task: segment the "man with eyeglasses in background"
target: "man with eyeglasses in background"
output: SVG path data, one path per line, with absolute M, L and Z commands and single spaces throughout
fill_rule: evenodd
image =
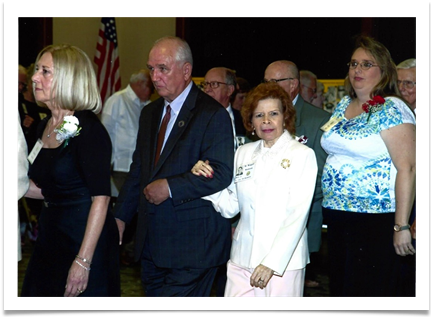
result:
M 307 225 L 308 235 L 308 244 L 311 264 L 319 262 L 313 258 L 317 255 L 320 248 L 323 219 L 322 208 L 321 204 L 323 197 L 321 186 L 321 180 L 323 168 L 327 155 L 321 146 L 320 142 L 323 132 L 320 128 L 330 119 L 330 113 L 316 107 L 304 100 L 300 93 L 301 87 L 300 73 L 295 63 L 285 60 L 280 60 L 269 64 L 264 73 L 264 82 L 276 82 L 288 93 L 291 98 L 296 111 L 296 136 L 306 141 L 302 142 L 314 150 L 316 157 L 318 168 L 318 172 L 313 200 L 310 209 L 310 213 Z M 319 283 L 315 279 L 315 268 L 310 264 L 306 270 L 306 274 L 305 287 L 318 287 Z
M 203 87 L 203 91 L 221 104 L 228 112 L 231 118 L 234 137 L 235 150 L 240 146 L 250 141 L 246 136 L 246 130 L 243 124 L 242 117 L 239 111 L 231 107 L 230 99 L 236 89 L 236 76 L 234 71 L 224 67 L 216 67 L 211 69 L 207 72 L 201 85 Z M 219 297 L 224 297 L 224 293 L 227 276 L 227 266 L 225 264 L 219 267 L 215 280 L 216 296 Z M 239 220 L 239 216 L 230 219 L 232 227 L 232 236 Z
M 398 81 L 397 80 L 399 90 L 402 96 L 406 101 L 414 112 L 416 113 L 416 58 L 412 58 L 404 61 L 397 65 Z
M 235 151 L 241 144 L 242 146 L 245 142 L 246 131 L 243 125 L 242 117 L 239 111 L 231 107 L 230 99 L 235 90 L 236 84 L 236 77 L 235 72 L 230 69 L 223 67 L 216 67 L 211 69 L 207 72 L 201 85 L 203 87 L 203 91 L 221 104 L 228 112 L 232 120 L 233 131 L 235 138 Z

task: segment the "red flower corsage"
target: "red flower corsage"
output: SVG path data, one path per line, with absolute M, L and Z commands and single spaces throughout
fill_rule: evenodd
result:
M 375 112 L 381 109 L 382 108 L 378 106 L 382 106 L 385 102 L 385 99 L 381 96 L 374 96 L 373 99 L 366 102 L 362 105 L 362 109 L 367 113 L 368 113 L 367 122 L 368 122 L 370 115 Z

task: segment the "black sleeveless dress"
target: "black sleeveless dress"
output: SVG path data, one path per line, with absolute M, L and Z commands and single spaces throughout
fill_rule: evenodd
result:
M 29 176 L 42 191 L 44 198 L 44 206 L 39 219 L 39 234 L 31 257 L 28 265 L 22 289 L 21 296 L 63 296 L 67 280 L 68 272 L 78 253 L 84 236 L 91 204 L 91 197 L 101 195 L 110 196 L 110 177 L 111 143 L 108 133 L 92 111 L 77 111 L 73 114 L 78 118 L 81 129 L 80 134 L 54 149 L 42 149 L 29 169 Z M 87 289 L 79 296 L 120 296 L 119 237 L 113 214 L 109 209 L 92 261 Z M 38 136 L 40 138 L 49 118 L 49 116 L 39 124 Z

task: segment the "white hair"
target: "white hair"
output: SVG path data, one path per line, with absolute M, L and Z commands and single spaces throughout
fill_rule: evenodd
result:
M 398 69 L 407 69 L 416 67 L 416 59 L 414 58 L 410 58 L 412 59 L 408 59 L 400 63 L 395 67 Z

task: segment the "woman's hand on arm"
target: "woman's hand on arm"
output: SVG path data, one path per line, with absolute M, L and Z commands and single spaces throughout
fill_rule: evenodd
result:
M 208 178 L 213 178 L 213 176 L 214 172 L 212 168 L 209 164 L 209 161 L 207 160 L 204 162 L 200 160 L 199 160 L 194 166 L 191 170 L 192 173 L 197 176 L 204 176 Z

